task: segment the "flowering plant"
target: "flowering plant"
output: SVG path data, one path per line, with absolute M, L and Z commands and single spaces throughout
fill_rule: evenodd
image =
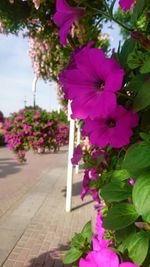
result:
M 51 150 L 51 149 L 55 151 L 62 145 L 67 144 L 68 140 L 68 127 L 66 122 L 62 121 L 60 115 L 56 113 L 49 113 L 43 110 L 37 109 L 38 110 L 32 109 L 24 109 L 16 113 L 11 114 L 11 116 L 5 121 L 4 128 L 5 141 L 6 141 L 9 148 L 15 152 L 19 161 L 26 161 L 25 154 L 26 152 L 31 149 L 36 152 L 45 152 L 46 149 Z
M 48 71 L 59 83 L 66 99 L 71 101 L 72 118 L 82 120 L 82 135 L 88 137 L 90 142 L 90 148 L 84 151 L 78 146 L 71 162 L 75 165 L 82 157 L 84 162 L 84 169 L 83 186 L 81 196 L 82 200 L 89 193 L 90 193 L 98 209 L 96 234 L 92 236 L 90 223 L 86 224 L 82 231 L 73 238 L 70 249 L 64 259 L 65 263 L 72 263 L 76 266 L 109 267 L 149 267 L 150 259 L 150 204 L 150 125 L 149 121 L 150 109 L 150 35 L 149 27 L 150 23 L 150 3 L 146 0 L 82 0 L 33 1 L 21 1 L 26 7 L 25 17 L 22 22 L 19 15 L 14 17 L 18 19 L 17 29 L 26 26 L 28 30 L 28 35 L 33 36 L 40 31 L 49 36 L 54 48 L 51 58 L 57 64 L 53 64 L 54 69 L 50 67 Z M 117 23 L 123 30 L 125 39 L 118 46 L 117 50 L 107 51 L 108 45 L 103 45 L 100 41 L 100 34 L 103 24 L 107 21 Z M 10 29 L 9 20 L 12 16 L 2 10 L 7 1 L 2 0 L 0 4 L 0 17 L 3 23 Z M 14 12 L 16 12 L 17 5 L 14 1 Z M 116 5 L 121 11 L 116 14 Z M 58 62 L 55 61 L 55 52 L 58 56 Z M 26 127 L 26 131 L 30 131 L 30 128 Z M 34 19 L 38 19 L 37 24 Z
M 150 84 L 149 79 L 150 70 L 149 65 L 150 59 L 149 55 L 150 47 L 150 41 L 147 36 L 148 32 L 148 21 L 145 19 L 142 26 L 138 24 L 142 17 L 147 17 L 149 5 L 146 1 L 122 1 L 118 3 L 123 12 L 132 12 L 132 21 L 130 21 L 130 27 L 117 20 L 113 13 L 114 5 L 116 1 L 103 1 L 105 7 L 105 11 L 91 7 L 91 9 L 106 18 L 115 21 L 129 33 L 128 38 L 117 51 L 108 56 L 103 50 L 96 46 L 96 42 L 90 42 L 74 50 L 71 55 L 70 60 L 66 68 L 59 74 L 59 80 L 66 99 L 71 100 L 72 118 L 82 120 L 83 127 L 82 132 L 82 136 L 88 136 L 91 144 L 90 150 L 82 152 L 80 145 L 76 148 L 71 162 L 76 165 L 80 159 L 83 158 L 85 171 L 82 186 L 81 199 L 83 200 L 87 193 L 90 193 L 98 208 L 97 229 L 97 237 L 93 236 L 88 223 L 80 234 L 76 234 L 71 243 L 71 248 L 66 255 L 64 259 L 64 263 L 74 263 L 74 266 L 85 267 L 118 266 L 123 267 L 137 267 L 141 265 L 144 267 L 149 267 L 150 219 L 150 187 L 149 170 L 150 166 L 149 159 L 150 155 L 149 151 L 150 141 L 149 123 L 146 119 L 147 114 L 149 114 L 150 102 L 148 97 Z M 74 21 L 82 20 L 85 14 L 84 3 L 80 4 L 76 7 L 69 7 L 67 1 L 56 0 L 56 12 L 53 19 L 60 29 L 59 32 L 60 42 L 65 46 L 70 40 L 69 33 L 71 26 Z

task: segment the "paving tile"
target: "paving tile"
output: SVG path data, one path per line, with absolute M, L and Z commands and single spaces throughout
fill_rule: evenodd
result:
M 53 157 L 50 156 L 53 163 L 50 164 L 50 168 L 47 169 L 44 175 L 43 182 L 39 181 L 34 186 L 32 190 L 30 199 L 32 204 L 32 197 L 38 192 L 39 199 L 44 193 L 45 195 L 39 208 L 29 222 L 25 230 L 7 259 L 2 267 L 72 267 L 64 265 L 62 259 L 69 245 L 71 239 L 74 233 L 80 231 L 85 223 L 95 216 L 95 212 L 90 197 L 89 197 L 82 203 L 80 199 L 80 191 L 78 187 L 81 187 L 81 184 L 83 173 L 74 176 L 74 183 L 73 187 L 75 188 L 73 196 L 73 210 L 70 214 L 65 212 L 65 203 L 64 190 L 66 186 L 66 173 L 67 154 L 58 154 Z M 30 215 L 31 211 L 28 211 L 28 215 Z M 35 203 L 33 203 L 33 204 L 35 208 Z M 19 208 L 18 211 L 22 211 Z

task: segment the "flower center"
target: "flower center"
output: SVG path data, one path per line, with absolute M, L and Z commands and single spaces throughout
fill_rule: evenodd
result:
M 97 91 L 103 91 L 104 87 L 105 84 L 103 80 L 99 80 L 96 84 L 96 87 Z
M 114 128 L 116 125 L 116 121 L 114 119 L 110 118 L 111 119 L 106 120 L 106 125 L 110 128 Z

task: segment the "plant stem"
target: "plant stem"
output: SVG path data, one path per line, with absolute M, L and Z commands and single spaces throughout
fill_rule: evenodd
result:
M 121 22 L 114 18 L 113 16 L 106 13 L 102 11 L 97 9 L 98 8 L 95 8 L 91 7 L 93 8 L 89 7 L 96 12 L 98 15 L 98 13 L 102 15 L 104 17 L 110 20 L 111 21 L 113 21 L 128 31 L 130 31 L 130 32 L 134 30 L 130 28 L 125 25 Z
M 133 100 L 133 97 L 132 97 L 120 92 L 117 92 L 117 95 L 120 96 L 121 96 L 128 99 Z

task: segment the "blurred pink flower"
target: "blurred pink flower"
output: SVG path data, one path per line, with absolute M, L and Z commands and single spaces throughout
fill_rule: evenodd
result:
M 84 11 L 80 8 L 73 7 L 69 6 L 66 0 L 56 0 L 56 12 L 54 16 L 53 15 L 53 20 L 55 24 L 59 27 L 60 27 L 59 33 L 58 33 L 60 37 L 60 42 L 62 45 L 66 45 L 66 40 L 69 30 L 71 26 L 75 20 L 80 19 L 78 18 L 84 14 Z
M 39 9 L 41 1 L 42 0 L 33 0 L 33 2 L 35 6 L 36 9 Z
M 119 3 L 119 4 L 122 10 L 123 9 L 125 11 L 129 10 L 134 3 L 134 0 L 120 0 Z
M 83 179 L 82 186 L 81 199 L 83 200 L 85 196 L 89 193 L 92 195 L 93 200 L 97 202 L 98 203 L 100 203 L 100 198 L 98 193 L 96 189 L 94 188 L 90 188 L 89 185 L 91 180 L 95 180 L 97 179 L 97 175 L 94 169 L 94 173 L 93 170 L 90 177 L 90 174 L 91 170 L 85 170 Z
M 77 165 L 80 160 L 81 160 L 82 156 L 82 149 L 80 145 L 78 145 L 74 150 L 73 159 L 72 157 L 71 161 L 73 165 Z

